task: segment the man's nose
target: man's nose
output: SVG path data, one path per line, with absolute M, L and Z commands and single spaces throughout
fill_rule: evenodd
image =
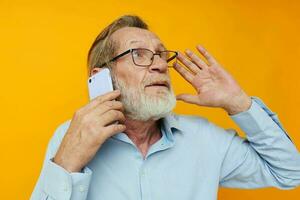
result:
M 168 63 L 158 55 L 154 55 L 153 59 L 154 59 L 152 64 L 149 66 L 149 70 L 152 72 L 157 71 L 155 72 L 165 73 L 167 71 L 168 67 Z

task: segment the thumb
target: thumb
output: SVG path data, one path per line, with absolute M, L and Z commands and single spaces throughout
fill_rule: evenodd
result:
M 178 94 L 180 95 L 176 95 L 176 99 L 179 100 L 184 101 L 188 103 L 195 104 L 199 104 L 199 98 L 197 96 L 189 94 Z

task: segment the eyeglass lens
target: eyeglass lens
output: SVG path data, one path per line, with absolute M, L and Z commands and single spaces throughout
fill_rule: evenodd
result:
M 145 49 L 134 49 L 132 52 L 132 54 L 133 60 L 136 65 L 144 66 L 148 66 L 152 64 L 152 59 L 154 59 L 153 52 L 149 50 Z M 168 64 L 168 66 L 172 66 L 173 62 L 177 61 L 176 60 L 176 58 L 168 62 L 168 60 L 173 57 L 175 57 L 176 53 L 171 51 L 161 51 L 163 52 L 159 52 L 161 59 L 162 59 L 169 63 Z

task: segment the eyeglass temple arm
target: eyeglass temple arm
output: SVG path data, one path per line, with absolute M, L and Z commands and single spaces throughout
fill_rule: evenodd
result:
M 131 49 L 130 49 L 126 51 L 113 58 L 107 62 L 100 64 L 102 65 L 96 66 L 94 67 L 99 67 L 99 68 L 103 67 L 108 64 L 108 63 L 113 62 L 123 56 L 131 52 L 133 50 Z
M 176 54 L 175 55 L 168 59 L 167 62 L 168 62 L 177 57 L 178 56 L 178 52 L 174 51 L 172 51 Z

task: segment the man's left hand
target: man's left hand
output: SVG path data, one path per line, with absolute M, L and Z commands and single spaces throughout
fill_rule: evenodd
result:
M 251 99 L 242 89 L 234 79 L 216 60 L 209 52 L 199 45 L 196 48 L 204 57 L 207 61 L 207 63 L 194 53 L 190 49 L 185 51 L 186 56 L 179 52 L 178 59 L 182 64 L 178 62 L 174 63 L 173 67 L 182 75 L 185 80 L 186 80 L 196 89 L 197 93 L 196 95 L 188 94 L 180 94 L 176 96 L 177 100 L 182 100 L 182 101 L 198 105 L 200 106 L 217 107 L 223 108 L 229 115 L 233 115 L 247 110 L 251 107 Z M 186 68 L 182 66 L 186 66 Z

